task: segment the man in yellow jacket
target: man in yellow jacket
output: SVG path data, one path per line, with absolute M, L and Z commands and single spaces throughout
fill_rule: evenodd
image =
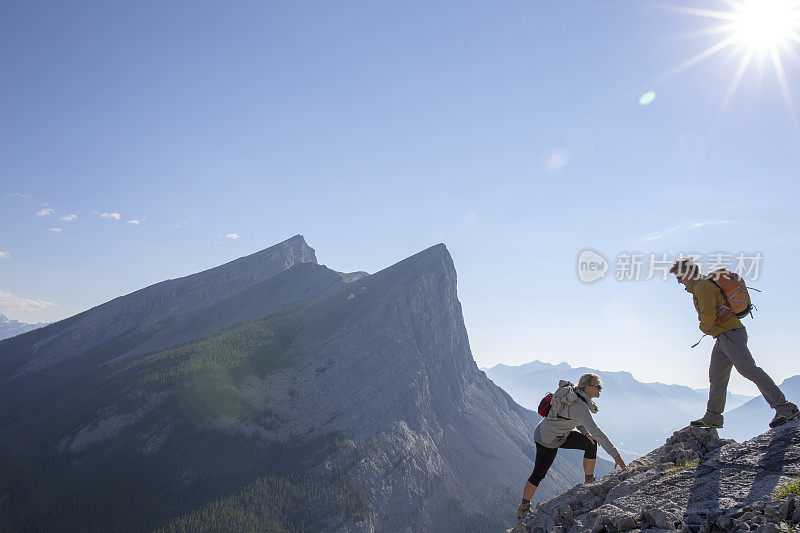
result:
M 705 415 L 700 419 L 690 422 L 691 426 L 721 428 L 729 378 L 732 367 L 756 385 L 769 405 L 777 411 L 769 426 L 774 428 L 800 416 L 797 406 L 786 399 L 783 393 L 765 371 L 757 366 L 747 346 L 747 332 L 740 320 L 734 315 L 719 324 L 717 319 L 721 310 L 728 305 L 720 288 L 710 279 L 701 275 L 699 267 L 692 258 L 678 258 L 669 270 L 693 297 L 694 304 L 698 314 L 700 330 L 716 339 L 711 355 L 709 374 L 710 383 L 709 398 Z

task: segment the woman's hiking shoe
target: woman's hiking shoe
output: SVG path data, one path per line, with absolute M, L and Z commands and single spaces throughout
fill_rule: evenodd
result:
M 798 418 L 800 415 L 800 410 L 797 410 L 792 413 L 787 415 L 777 414 L 769 424 L 769 428 L 775 428 L 780 426 L 791 420 Z
M 690 426 L 695 427 L 710 428 L 714 428 L 718 429 L 723 427 L 722 424 L 717 424 L 706 421 L 703 417 L 702 419 L 695 420 L 690 422 Z
M 585 476 L 585 484 L 591 483 L 597 480 L 596 479 L 594 476 L 593 476 Z
M 530 502 L 523 502 L 519 505 L 518 510 L 518 519 L 522 519 L 524 515 L 530 511 L 531 507 Z

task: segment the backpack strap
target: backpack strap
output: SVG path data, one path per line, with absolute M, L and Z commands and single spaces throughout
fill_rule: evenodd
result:
M 588 405 L 588 401 L 580 394 L 577 391 L 577 387 L 573 387 L 573 389 L 575 392 L 576 396 L 589 406 Z

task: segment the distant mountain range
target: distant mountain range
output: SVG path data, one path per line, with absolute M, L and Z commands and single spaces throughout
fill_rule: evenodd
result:
M 775 411 L 770 408 L 763 396 L 759 396 L 730 411 L 725 414 L 724 427 L 719 432 L 721 436 L 734 439 L 740 442 L 750 439 L 764 432 L 768 426 L 769 421 L 774 417 Z M 784 380 L 779 386 L 789 400 L 796 404 L 800 403 L 800 374 Z
M 560 379 L 567 379 L 576 384 L 581 374 L 592 372 L 599 375 L 605 385 L 598 400 L 599 411 L 595 417 L 601 427 L 617 446 L 625 459 L 633 459 L 643 455 L 663 442 L 666 437 L 676 430 L 687 425 L 690 420 L 700 417 L 706 411 L 707 391 L 695 390 L 685 386 L 656 383 L 645 383 L 638 381 L 628 372 L 612 372 L 584 367 L 573 368 L 566 363 L 554 364 L 536 361 L 518 366 L 511 366 L 500 364 L 484 370 L 488 377 L 512 396 L 520 404 L 534 410 L 547 392 L 552 392 Z M 753 398 L 729 393 L 727 404 L 729 410 Z
M 48 323 L 26 323 L 11 319 L 0 313 L 0 340 L 12 337 L 48 325 Z
M 494 531 L 514 525 L 514 512 L 534 460 L 533 430 L 539 416 L 517 404 L 478 369 L 473 359 L 457 295 L 455 266 L 444 244 L 433 246 L 374 274 L 337 272 L 317 263 L 314 250 L 298 235 L 260 252 L 192 276 L 166 281 L 119 298 L 62 321 L 0 343 L 0 530 L 71 530 L 92 531 L 189 530 Z M 580 452 L 566 450 L 560 454 L 536 495 L 538 500 L 553 496 L 583 479 Z M 611 463 L 599 460 L 598 475 L 610 471 Z

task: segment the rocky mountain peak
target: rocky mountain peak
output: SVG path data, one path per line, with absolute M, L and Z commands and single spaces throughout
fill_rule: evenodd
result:
M 193 278 L 205 282 L 229 281 L 238 278 L 262 278 L 265 273 L 269 275 L 299 263 L 317 263 L 315 250 L 307 244 L 304 238 L 300 233 L 289 239 L 254 253 L 202 272 L 181 279 Z
M 513 529 L 514 533 L 546 531 L 574 532 L 581 531 L 624 531 L 651 528 L 691 532 L 728 531 L 778 531 L 781 523 L 800 523 L 800 506 L 793 496 L 778 498 L 773 495 L 776 488 L 800 475 L 800 421 L 794 421 L 742 443 L 719 438 L 716 430 L 687 427 L 676 432 L 660 447 L 641 458 L 630 463 L 627 470 L 614 472 L 593 483 L 579 485 L 557 497 L 540 504 Z
M 433 396 L 440 399 L 443 404 L 450 404 L 463 393 L 462 385 L 475 379 L 478 369 L 472 357 L 463 320 L 461 305 L 457 297 L 456 273 L 453 261 L 445 245 L 440 243 L 423 250 L 386 268 L 347 285 L 331 294 L 309 311 L 308 322 L 308 334 L 312 337 L 363 335 L 352 330 L 355 324 L 380 323 L 385 327 L 410 334 L 407 368 L 422 366 L 431 379 L 438 382 L 431 387 Z M 340 329 L 336 334 L 330 330 L 333 326 Z M 345 321 L 331 318 L 349 317 Z
M 11 379 L 49 367 L 58 362 L 88 353 L 101 346 L 105 346 L 105 352 L 117 359 L 135 349 L 156 333 L 188 319 L 195 314 L 245 292 L 296 265 L 312 263 L 317 264 L 316 252 L 306 242 L 302 235 L 298 234 L 286 240 L 255 253 L 207 270 L 179 278 L 163 281 L 117 298 L 50 326 L 38 333 L 36 339 L 22 339 L 22 348 L 7 348 L 14 354 L 0 363 L 0 373 L 12 371 Z M 149 345 L 150 349 L 167 348 L 168 344 Z
M 387 290 L 392 287 L 403 288 L 421 279 L 439 280 L 454 288 L 456 284 L 456 273 L 454 263 L 446 247 L 443 242 L 427 248 L 373 274 L 363 281 L 368 281 L 373 286 L 380 286 L 382 290 Z M 367 274 L 365 273 L 352 273 L 356 274 Z

